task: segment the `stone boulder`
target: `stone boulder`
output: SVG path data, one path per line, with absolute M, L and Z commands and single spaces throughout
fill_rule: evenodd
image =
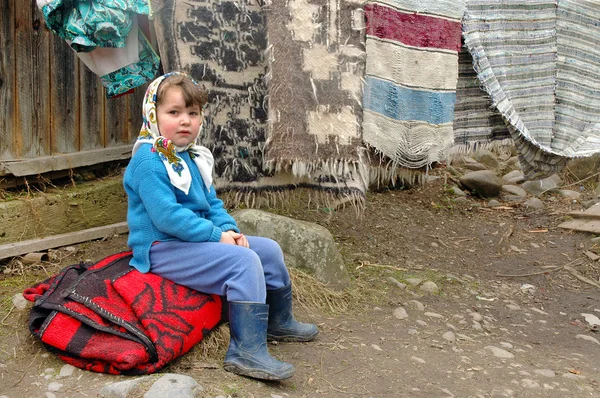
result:
M 283 250 L 287 266 L 299 268 L 308 271 L 320 281 L 335 289 L 342 289 L 350 286 L 350 279 L 341 255 L 338 250 L 331 234 L 326 228 L 313 223 L 293 219 L 258 210 L 249 209 L 231 213 L 243 234 L 267 237 L 277 241 Z
M 475 171 L 467 173 L 460 178 L 460 182 L 466 187 L 477 194 L 484 197 L 493 197 L 497 196 L 502 188 L 502 181 L 494 172 L 486 170 L 479 171 Z
M 496 155 L 490 151 L 485 149 L 480 149 L 476 151 L 474 156 L 476 161 L 480 163 L 485 165 L 490 168 L 495 169 L 499 168 L 500 164 Z

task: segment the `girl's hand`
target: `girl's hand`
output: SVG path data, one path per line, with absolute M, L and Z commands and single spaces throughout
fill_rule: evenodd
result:
M 235 239 L 234 238 L 231 234 L 232 231 L 225 231 L 227 232 L 223 232 L 219 241 L 219 243 L 222 243 L 235 245 L 237 244 Z
M 236 240 L 235 238 L 236 245 L 242 246 L 248 248 L 250 247 L 247 239 L 246 236 L 240 233 L 238 238 Z
M 248 248 L 249 248 L 249 243 L 247 239 L 243 234 L 230 230 L 230 231 L 225 232 L 228 233 L 234 240 L 236 245 L 242 246 Z

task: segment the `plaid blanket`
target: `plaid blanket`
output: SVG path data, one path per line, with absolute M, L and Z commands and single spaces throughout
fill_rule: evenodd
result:
M 143 274 L 129 266 L 131 252 L 124 252 L 107 257 L 95 264 L 80 264 L 69 266 L 56 275 L 25 290 L 24 297 L 35 303 L 31 311 L 29 324 L 30 330 L 50 351 L 69 364 L 86 370 L 114 374 L 146 374 L 156 372 L 172 360 L 186 353 L 221 322 L 225 313 L 223 309 L 224 301 L 219 296 L 207 295 L 176 284 L 151 273 Z

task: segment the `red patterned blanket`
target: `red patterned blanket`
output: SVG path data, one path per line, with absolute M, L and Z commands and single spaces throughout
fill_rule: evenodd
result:
M 220 296 L 204 294 L 174 283 L 152 273 L 143 274 L 129 266 L 131 252 L 122 252 L 108 257 L 94 264 L 81 264 L 69 266 L 56 275 L 25 290 L 24 297 L 35 303 L 31 311 L 29 323 L 30 330 L 51 351 L 71 365 L 91 371 L 114 374 L 147 374 L 155 372 L 177 357 L 187 352 L 223 321 L 227 313 L 223 310 L 225 302 Z

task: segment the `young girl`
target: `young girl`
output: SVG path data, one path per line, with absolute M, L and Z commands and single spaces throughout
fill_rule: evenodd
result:
M 151 272 L 201 292 L 226 296 L 229 304 L 230 343 L 224 362 L 225 370 L 251 377 L 270 380 L 286 379 L 294 374 L 293 366 L 270 357 L 266 346 L 267 338 L 282 341 L 311 341 L 319 332 L 315 325 L 297 322 L 292 315 L 291 283 L 279 245 L 271 239 L 241 235 L 234 219 L 227 213 L 212 184 L 213 157 L 210 151 L 197 143 L 203 120 L 203 107 L 207 102 L 207 95 L 188 75 L 175 72 L 160 77 L 149 85 L 143 103 L 143 126 L 133 149 L 133 155 L 124 175 L 124 184 L 128 197 L 129 246 L 133 251 L 133 257 L 130 264 L 141 272 Z

